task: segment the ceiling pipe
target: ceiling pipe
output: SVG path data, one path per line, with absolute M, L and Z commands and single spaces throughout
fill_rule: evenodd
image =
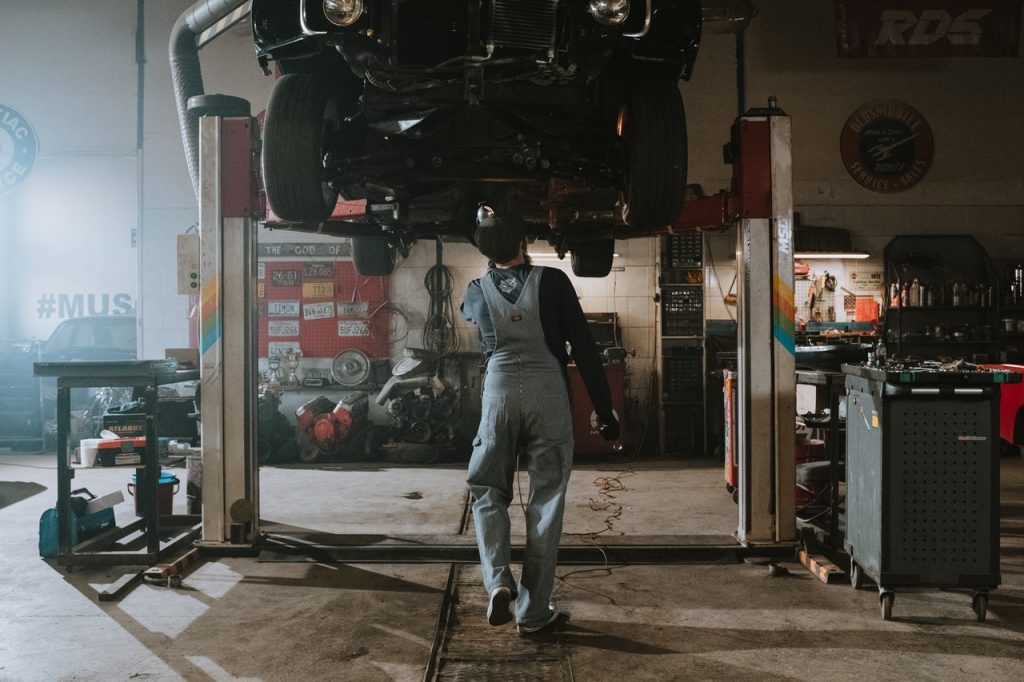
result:
M 169 43 L 169 60 L 181 134 L 190 177 L 198 201 L 199 194 L 199 181 L 198 116 L 189 114 L 188 105 L 189 98 L 205 95 L 199 58 L 197 40 L 199 35 L 246 2 L 246 0 L 199 0 L 179 17 L 171 31 Z

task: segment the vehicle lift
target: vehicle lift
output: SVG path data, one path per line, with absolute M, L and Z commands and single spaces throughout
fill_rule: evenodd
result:
M 735 120 L 725 157 L 734 166 L 731 190 L 688 202 L 675 224 L 629 236 L 656 236 L 737 226 L 738 334 L 737 442 L 739 463 L 738 525 L 733 538 L 693 545 L 673 536 L 636 537 L 628 544 L 563 541 L 559 562 L 603 564 L 610 555 L 618 560 L 651 563 L 711 562 L 736 560 L 743 554 L 792 555 L 796 545 L 794 438 L 795 382 L 791 120 L 769 99 L 769 108 L 751 110 Z M 417 537 L 416 543 L 395 542 L 364 545 L 357 539 L 335 545 L 313 545 L 262 535 L 259 523 L 258 457 L 255 445 L 257 384 L 256 369 L 256 227 L 267 214 L 260 195 L 259 126 L 243 99 L 213 95 L 197 98 L 194 114 L 200 117 L 199 169 L 200 181 L 200 344 L 203 469 L 201 550 L 217 554 L 250 553 L 269 547 L 285 552 L 289 547 L 331 552 L 335 560 L 353 562 L 478 562 L 475 539 L 465 536 Z M 522 547 L 513 548 L 513 561 L 521 560 Z

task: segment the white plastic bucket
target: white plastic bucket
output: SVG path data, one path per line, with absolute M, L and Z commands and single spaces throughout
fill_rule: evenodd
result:
M 98 451 L 97 446 L 102 439 L 98 438 L 81 439 L 79 448 L 80 454 L 80 466 L 85 467 L 92 467 L 96 466 L 97 456 Z

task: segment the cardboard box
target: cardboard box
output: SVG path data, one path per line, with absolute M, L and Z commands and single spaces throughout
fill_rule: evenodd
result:
M 169 348 L 165 350 L 165 359 L 175 358 L 180 369 L 196 369 L 199 365 L 199 354 L 198 349 L 192 348 Z

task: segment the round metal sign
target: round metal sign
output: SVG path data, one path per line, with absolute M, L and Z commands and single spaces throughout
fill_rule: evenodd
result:
M 28 176 L 35 162 L 38 151 L 38 138 L 29 120 L 16 110 L 4 104 L 0 104 L 0 194 L 13 190 Z
M 842 130 L 840 144 L 843 164 L 853 179 L 865 188 L 882 193 L 898 193 L 918 184 L 930 168 L 934 152 L 934 143 L 931 130 L 924 118 L 912 106 L 893 100 L 879 100 L 862 106 L 849 117 Z

